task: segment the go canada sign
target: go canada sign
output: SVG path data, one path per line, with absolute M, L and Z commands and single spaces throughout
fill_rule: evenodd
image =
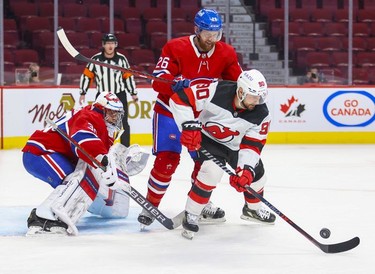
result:
M 323 105 L 323 112 L 326 119 L 332 124 L 338 127 L 364 127 L 374 122 L 375 118 L 375 97 L 371 94 L 365 91 L 337 91 L 327 98 Z

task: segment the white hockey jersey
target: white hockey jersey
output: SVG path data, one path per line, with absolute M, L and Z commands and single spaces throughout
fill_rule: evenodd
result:
M 266 103 L 258 105 L 251 111 L 243 109 L 236 109 L 234 103 L 234 99 L 236 95 L 237 83 L 230 81 L 222 81 L 210 84 L 199 84 L 186 89 L 173 95 L 170 100 L 170 108 L 176 122 L 180 130 L 182 130 L 181 124 L 185 122 L 196 120 L 202 122 L 202 133 L 209 138 L 233 151 L 239 151 L 238 160 L 238 166 L 243 168 L 245 164 L 254 168 L 260 159 L 260 154 L 264 145 L 265 145 L 271 120 Z

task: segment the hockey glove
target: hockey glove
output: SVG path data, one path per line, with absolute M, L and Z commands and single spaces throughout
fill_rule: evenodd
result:
M 202 139 L 201 136 L 202 123 L 195 121 L 187 121 L 182 124 L 182 131 L 180 141 L 182 145 L 186 146 L 189 151 L 199 150 L 201 146 L 200 144 Z
M 243 192 L 246 190 L 245 186 L 250 186 L 250 185 L 253 181 L 253 173 L 248 169 L 242 169 L 239 167 L 237 167 L 236 171 L 236 175 L 231 175 L 229 179 L 230 179 L 230 185 L 235 188 L 238 192 Z
M 114 161 L 113 157 L 109 157 L 106 155 L 104 155 L 101 161 L 102 165 L 106 167 L 106 171 L 103 171 L 101 175 L 102 179 L 101 177 L 100 183 L 105 185 L 111 189 L 115 190 L 119 187 L 119 183 L 118 185 L 119 180 L 115 161 Z
M 183 90 L 184 88 L 188 88 L 190 85 L 190 80 L 186 79 L 177 81 L 173 84 L 172 85 L 172 89 L 174 92 L 178 92 Z

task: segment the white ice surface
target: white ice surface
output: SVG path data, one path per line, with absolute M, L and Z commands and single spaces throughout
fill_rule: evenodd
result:
M 131 202 L 130 214 L 126 220 L 105 220 L 86 214 L 78 226 L 80 234 L 75 237 L 30 238 L 24 236 L 26 229 L 26 220 L 31 209 L 41 203 L 52 190 L 49 186 L 28 174 L 23 168 L 21 151 L 17 150 L 0 150 L 0 274 L 63 273 L 122 273 L 173 274 L 192 273 L 196 274 L 247 273 L 261 274 L 284 273 L 313 273 L 362 274 L 375 273 L 375 267 L 372 261 L 375 257 L 375 145 L 266 145 L 263 154 L 268 180 L 265 190 L 265 198 L 288 217 L 321 243 L 334 243 L 344 241 L 356 236 L 360 237 L 361 243 L 358 247 L 348 252 L 337 254 L 325 254 L 287 223 L 279 217 L 274 227 L 249 223 L 239 218 L 243 204 L 243 196 L 230 187 L 225 176 L 212 195 L 212 201 L 226 211 L 227 222 L 219 225 L 203 225 L 192 241 L 181 237 L 181 228 L 169 231 L 156 222 L 144 232 L 140 232 L 136 219 L 141 209 L 135 202 Z M 183 153 L 180 165 L 159 210 L 171 218 L 183 210 L 190 185 L 192 163 L 187 154 Z M 154 161 L 152 156 L 143 173 L 131 178 L 133 186 L 145 196 L 148 174 Z M 331 229 L 331 237 L 323 240 L 318 233 L 323 226 Z

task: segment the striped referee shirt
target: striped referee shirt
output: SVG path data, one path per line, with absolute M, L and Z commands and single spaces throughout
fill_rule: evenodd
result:
M 137 93 L 135 86 L 134 76 L 129 73 L 116 70 L 91 63 L 88 63 L 83 72 L 80 79 L 80 94 L 85 95 L 92 82 L 95 81 L 98 91 L 101 92 L 108 91 L 114 93 L 124 92 L 127 91 L 132 95 L 136 95 Z M 90 57 L 95 60 L 113 65 L 117 65 L 126 68 L 130 68 L 129 62 L 126 57 L 122 54 L 115 51 L 115 56 L 109 59 L 105 57 L 103 51 Z

